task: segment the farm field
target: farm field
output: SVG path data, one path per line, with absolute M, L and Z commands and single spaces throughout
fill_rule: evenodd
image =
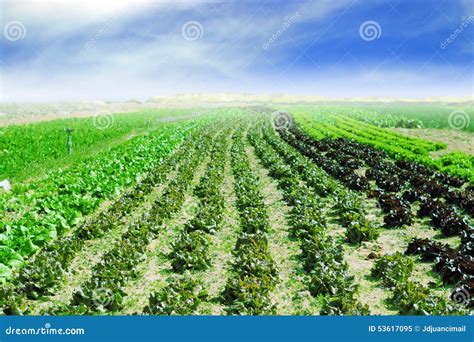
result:
M 4 315 L 450 315 L 471 315 L 474 304 L 474 186 L 474 156 L 466 149 L 447 148 L 450 143 L 416 134 L 418 128 L 401 127 L 378 119 L 381 114 L 365 115 L 367 107 L 304 106 L 271 108 L 265 106 L 216 108 L 198 114 L 185 108 L 104 116 L 102 125 L 96 117 L 66 119 L 0 127 L 0 179 L 10 179 L 12 191 L 0 191 L 0 307 Z M 431 118 L 414 116 L 416 106 L 406 116 L 397 108 L 390 122 L 421 120 L 425 129 L 460 132 L 440 123 L 450 115 L 438 110 Z M 72 129 L 73 148 L 68 154 L 65 128 Z M 473 133 L 468 124 L 461 133 L 472 139 Z
M 158 128 L 171 117 L 178 120 L 186 114 L 190 115 L 189 111 L 176 109 L 163 111 L 152 110 L 130 114 L 119 114 L 111 115 L 103 113 L 95 115 L 89 118 L 67 118 L 49 121 L 41 124 L 30 124 L 0 127 L 0 140 L 2 147 L 0 154 L 3 162 L 0 166 L 0 179 L 8 178 L 14 181 L 22 181 L 39 176 L 47 169 L 70 165 L 92 155 L 116 145 L 127 141 L 136 136 L 147 134 Z M 71 129 L 73 154 L 67 154 L 66 129 Z M 14 153 L 19 148 L 27 147 L 23 154 Z
M 338 106 L 326 106 L 322 110 L 328 109 L 334 114 L 346 114 L 363 122 L 386 128 L 420 128 L 443 129 L 453 128 L 457 130 L 474 133 L 474 123 L 471 119 L 474 114 L 472 103 L 444 104 L 396 104 L 380 102 L 361 106 L 356 108 L 342 105 Z

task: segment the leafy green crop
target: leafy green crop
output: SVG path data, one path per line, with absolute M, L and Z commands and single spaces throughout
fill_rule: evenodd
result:
M 181 272 L 188 269 L 197 270 L 202 270 L 208 267 L 210 263 L 210 259 L 208 253 L 210 240 L 208 236 L 203 231 L 197 230 L 189 233 L 183 230 L 179 237 L 172 246 L 173 252 L 169 255 L 173 259 L 172 266 L 174 271 Z
M 260 179 L 252 172 L 244 147 L 242 139 L 242 131 L 237 131 L 233 137 L 234 141 L 231 150 L 231 157 L 232 171 L 235 179 L 234 187 L 237 197 L 236 205 L 239 211 L 241 234 L 237 241 L 234 254 L 234 261 L 232 265 L 232 273 L 228 279 L 221 298 L 227 305 L 226 310 L 232 314 L 247 314 L 254 315 L 275 313 L 276 307 L 271 304 L 270 293 L 275 288 L 277 272 L 272 258 L 268 250 L 268 244 L 264 235 L 269 227 L 267 214 L 261 191 Z
M 434 295 L 430 295 L 429 289 L 417 282 L 409 281 L 397 283 L 394 289 L 393 296 L 390 300 L 398 308 L 401 315 L 463 315 L 467 314 L 467 310 L 459 305 L 449 303 L 446 299 Z
M 4 314 L 30 314 L 81 315 L 134 313 L 156 315 L 190 315 L 222 312 L 239 315 L 266 315 L 295 312 L 328 315 L 369 315 L 369 306 L 378 311 L 381 300 L 370 296 L 375 286 L 382 287 L 385 308 L 409 315 L 466 314 L 472 300 L 456 305 L 468 294 L 472 247 L 468 214 L 472 200 L 472 189 L 464 180 L 383 151 L 382 145 L 402 154 L 425 155 L 441 147 L 437 144 L 417 139 L 404 138 L 346 115 L 342 119 L 328 112 L 322 121 L 313 121 L 319 116 L 304 112 L 297 114 L 298 124 L 283 128 L 272 124 L 273 116 L 262 110 L 247 121 L 243 115 L 201 118 L 187 122 L 167 124 L 58 170 L 52 170 L 40 180 L 33 180 L 9 193 L 1 193 L 0 270 L 4 280 L 0 290 L 0 308 Z M 373 264 L 370 275 L 353 266 L 355 259 L 365 258 L 367 249 L 380 243 L 383 251 L 393 244 L 377 237 L 388 227 L 402 227 L 420 220 L 440 230 L 445 235 L 459 235 L 461 242 L 456 248 L 425 239 L 410 241 L 408 254 L 421 254 L 425 261 L 433 263 L 437 283 L 426 286 L 411 279 L 417 260 L 399 253 L 378 256 L 374 249 L 360 265 Z M 466 159 L 456 155 L 444 157 L 444 167 L 459 165 Z M 456 294 L 442 296 L 437 293 L 450 290 L 443 285 L 456 286 Z M 401 223 L 398 208 L 403 209 L 408 219 Z M 144 291 L 135 291 L 132 287 L 145 282 Z M 385 227 L 376 225 L 380 215 L 384 215 Z M 284 215 L 271 217 L 282 206 Z M 311 137 L 297 126 L 313 132 Z M 288 311 L 289 300 L 296 307 Z M 367 144 L 371 138 L 377 146 Z M 98 250 L 107 243 L 105 251 Z
M 412 272 L 414 267 L 414 263 L 412 259 L 406 256 L 399 252 L 392 254 L 383 256 L 376 261 L 373 268 L 371 272 L 372 276 L 378 279 L 381 279 L 384 285 L 388 287 L 392 287 L 399 283 L 403 283 L 407 281 L 410 276 Z
M 293 112 L 296 120 L 303 130 L 316 139 L 321 139 L 325 137 L 345 137 L 385 151 L 391 156 L 397 159 L 405 159 L 421 163 L 426 165 L 472 181 L 474 181 L 474 157 L 461 152 L 450 152 L 438 158 L 433 158 L 430 154 L 430 152 L 445 148 L 446 144 L 438 143 L 411 137 L 396 133 L 361 121 L 359 116 L 355 119 L 351 118 L 351 111 L 357 111 L 357 109 L 346 109 L 344 112 L 339 109 L 333 111 L 334 108 L 314 108 L 305 107 L 301 108 L 295 108 Z M 446 116 L 446 123 L 449 121 Z
M 335 112 L 340 111 L 358 120 L 382 127 L 424 128 L 432 128 L 441 129 L 450 128 L 449 121 L 449 115 L 456 111 L 463 111 L 470 119 L 460 128 L 465 131 L 474 132 L 474 123 L 472 119 L 474 114 L 471 107 L 452 106 L 435 104 L 419 105 L 411 105 L 383 104 L 369 104 L 364 106 L 332 108 Z
M 307 180 L 309 184 L 317 184 L 314 189 L 323 196 L 329 195 L 327 189 L 337 189 L 338 185 L 327 176 L 323 171 L 312 166 L 305 171 L 305 166 L 309 165 L 304 158 L 290 147 L 277 139 L 274 133 L 268 125 L 259 122 L 249 133 L 249 139 L 263 165 L 269 170 L 269 174 L 278 181 L 278 186 L 283 192 L 284 199 L 292 208 L 288 218 L 292 235 L 300 240 L 302 255 L 303 266 L 308 275 L 308 289 L 313 296 L 330 296 L 332 303 L 345 303 L 340 305 L 335 304 L 334 310 L 329 310 L 322 309 L 321 314 L 341 313 L 348 314 L 368 314 L 368 308 L 359 303 L 356 297 L 358 286 L 348 271 L 348 264 L 344 261 L 342 247 L 326 234 L 326 222 L 321 211 L 320 199 L 302 180 Z
M 146 137 L 138 137 L 128 142 L 64 170 L 53 172 L 43 179 L 26 185 L 24 189 L 0 195 L 0 204 L 4 209 L 0 215 L 1 220 L 0 227 L 0 243 L 16 253 L 0 254 L 0 264 L 14 266 L 18 264 L 19 256 L 27 257 L 35 253 L 41 246 L 72 229 L 79 223 L 82 216 L 89 214 L 104 200 L 118 195 L 126 187 L 133 185 L 151 170 L 161 163 L 162 159 L 167 155 L 190 133 L 196 128 L 195 124 L 173 124 L 170 131 L 165 127 Z M 9 275 L 3 273 L 3 278 Z
M 193 314 L 201 302 L 206 299 L 208 295 L 207 292 L 199 282 L 188 276 L 184 278 L 173 278 L 168 280 L 167 282 L 170 286 L 165 286 L 161 291 L 151 293 L 149 299 L 149 304 L 145 307 L 144 312 L 146 314 L 159 315 L 188 315 Z
M 0 179 L 12 179 L 14 187 L 19 182 L 38 176 L 43 176 L 45 171 L 52 170 L 79 162 L 100 152 L 122 143 L 137 135 L 142 135 L 161 127 L 163 123 L 159 120 L 164 117 L 174 116 L 178 118 L 190 110 L 171 110 L 151 110 L 144 112 L 121 114 L 100 114 L 86 118 L 68 118 L 23 125 L 0 127 Z M 68 155 L 66 128 L 73 130 L 72 135 L 72 155 Z

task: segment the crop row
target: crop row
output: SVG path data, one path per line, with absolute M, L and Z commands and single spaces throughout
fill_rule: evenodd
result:
M 246 152 L 241 129 L 233 135 L 233 144 L 231 148 L 231 165 L 234 178 L 234 189 L 237 198 L 236 205 L 240 220 L 240 232 L 235 247 L 231 274 L 228 279 L 223 294 L 223 301 L 227 306 L 226 310 L 231 314 L 248 314 L 252 315 L 267 314 L 272 314 L 276 312 L 276 307 L 271 302 L 270 293 L 275 287 L 277 280 L 277 269 L 268 249 L 268 243 L 266 233 L 269 228 L 268 216 L 261 192 L 260 178 L 252 171 Z
M 329 117 L 333 122 L 334 127 L 343 131 L 344 132 L 368 139 L 382 140 L 390 144 L 396 144 L 398 147 L 408 151 L 417 155 L 428 155 L 429 152 L 439 150 L 446 147 L 446 144 L 436 143 L 427 140 L 423 140 L 387 131 L 371 125 L 365 124 L 345 116 L 331 116 Z
M 328 115 L 323 115 L 303 113 L 296 114 L 297 120 L 305 131 L 319 139 L 325 137 L 345 137 L 376 148 L 382 150 L 395 159 L 404 159 L 455 175 L 471 181 L 474 179 L 474 157 L 460 152 L 454 152 L 448 153 L 437 159 L 433 159 L 428 152 L 431 150 L 441 148 L 441 145 L 433 144 L 431 146 L 424 140 L 413 138 L 408 138 L 402 135 L 384 130 L 367 124 L 361 123 L 355 120 L 342 120 L 341 118 Z M 394 141 L 394 137 L 399 138 Z
M 168 175 L 188 154 L 188 150 L 192 147 L 191 141 L 199 136 L 199 132 L 194 132 L 175 152 L 160 160 L 158 165 L 153 169 L 131 189 L 127 191 L 104 210 L 86 220 L 72 231 L 45 245 L 34 257 L 31 261 L 19 270 L 18 274 L 11 282 L 16 296 L 25 293 L 29 299 L 35 299 L 39 296 L 52 294 L 75 256 L 84 246 L 85 240 L 93 240 L 101 237 L 122 224 L 121 220 L 130 214 L 144 202 L 146 198 L 155 188 L 166 180 Z
M 323 197 L 330 195 L 335 199 L 335 203 L 334 208 L 338 215 L 341 224 L 347 228 L 346 235 L 348 242 L 353 243 L 359 243 L 363 241 L 375 240 L 379 234 L 378 228 L 371 222 L 367 219 L 368 213 L 359 194 L 345 187 L 336 181 L 323 170 L 318 167 L 291 146 L 284 142 L 270 129 L 266 129 L 262 132 L 266 140 L 299 175 L 316 193 Z M 280 134 L 285 134 L 285 132 L 280 132 Z
M 174 314 L 182 315 L 194 313 L 201 302 L 207 299 L 208 295 L 201 282 L 185 272 L 201 271 L 207 269 L 211 263 L 209 251 L 210 241 L 210 234 L 214 234 L 220 227 L 223 218 L 224 206 L 224 199 L 220 191 L 221 185 L 225 176 L 224 172 L 228 147 L 228 131 L 224 131 L 216 140 L 210 154 L 210 158 L 205 171 L 198 184 L 194 189 L 194 194 L 198 199 L 198 205 L 197 214 L 185 224 L 177 239 L 172 243 L 170 256 L 172 269 L 175 274 L 186 274 L 182 277 L 174 276 L 169 278 L 165 287 L 150 294 L 149 303 L 144 309 L 144 313 L 149 314 L 169 315 Z
M 418 282 L 410 279 L 414 268 L 414 264 L 413 260 L 398 252 L 393 254 L 384 255 L 376 261 L 372 269 L 371 274 L 374 278 L 379 279 L 382 285 L 392 289 L 392 296 L 388 301 L 398 310 L 400 315 L 446 315 L 467 314 L 466 309 L 461 305 L 457 305 L 438 295 L 430 294 L 430 289 Z
M 158 128 L 163 125 L 161 118 L 168 116 L 174 116 L 178 119 L 189 113 L 189 109 L 166 109 L 156 110 L 150 109 L 145 112 L 140 112 L 121 114 L 108 114 L 100 113 L 94 117 L 78 118 L 69 118 L 18 125 L 12 125 L 0 128 L 0 179 L 10 179 L 14 185 L 42 174 L 46 170 L 63 166 L 67 164 L 80 162 L 86 158 L 122 142 L 134 135 L 145 134 Z M 66 129 L 70 129 L 72 133 L 72 154 L 68 155 Z
M 107 209 L 92 217 L 72 231 L 72 232 L 52 241 L 41 249 L 35 256 L 33 260 L 20 269 L 17 276 L 8 285 L 3 287 L 2 299 L 12 302 L 21 302 L 20 297 L 24 294 L 31 299 L 35 299 L 41 296 L 53 294 L 57 285 L 61 282 L 65 273 L 69 271 L 69 267 L 78 252 L 83 249 L 85 240 L 93 240 L 101 237 L 122 224 L 121 220 L 131 213 L 143 203 L 152 190 L 166 180 L 167 176 L 181 160 L 187 156 L 192 140 L 197 137 L 192 135 L 177 151 L 161 161 L 159 165 L 149 173 L 131 189 L 114 201 Z M 7 303 L 3 303 L 4 308 Z
M 472 118 L 463 125 L 455 128 L 474 133 L 473 111 L 472 106 L 468 107 L 426 104 L 409 105 L 405 104 L 401 105 L 391 104 L 374 104 L 361 107 L 332 107 L 331 112 L 335 114 L 341 113 L 363 122 L 380 127 L 424 128 L 447 129 L 453 128 L 449 119 L 450 113 L 464 112 L 467 117 Z
M 281 136 L 311 158 L 329 172 L 350 186 L 354 184 L 351 180 L 356 174 L 355 170 L 361 166 L 361 160 L 370 166 L 366 173 L 368 177 L 378 177 L 383 171 L 386 178 L 398 176 L 408 184 L 416 184 L 419 189 L 423 187 L 424 191 L 412 196 L 413 189 L 407 189 L 403 195 L 403 199 L 390 191 L 400 191 L 399 187 L 392 189 L 378 181 L 378 185 L 384 187 L 375 191 L 382 209 L 386 212 L 385 221 L 388 226 L 407 224 L 411 224 L 413 215 L 410 210 L 410 202 L 421 201 L 419 216 L 431 215 L 433 227 L 439 227 L 445 235 L 459 234 L 461 238 L 461 245 L 460 249 L 464 255 L 471 255 L 473 236 L 472 229 L 465 219 L 461 218 L 452 208 L 438 201 L 433 205 L 433 200 L 431 196 L 442 195 L 432 190 L 434 180 L 432 178 L 427 180 L 418 175 L 423 175 L 424 167 L 405 161 L 397 161 L 396 165 L 385 162 L 383 153 L 358 143 L 341 139 L 332 140 L 326 139 L 316 142 L 301 133 L 296 127 L 292 127 L 291 132 L 285 131 L 280 132 Z M 454 184 L 457 180 L 449 177 L 437 179 L 439 185 L 447 187 Z M 406 169 L 410 167 L 420 167 L 420 172 L 416 175 Z M 368 184 L 361 189 L 369 190 L 368 182 L 361 177 L 362 181 L 355 184 Z M 347 174 L 351 175 L 348 179 Z
M 284 199 L 291 208 L 288 220 L 291 228 L 291 232 L 294 237 L 298 238 L 302 252 L 301 257 L 303 267 L 309 276 L 309 291 L 314 296 L 324 296 L 325 301 L 320 314 L 369 314 L 368 308 L 356 300 L 357 288 L 354 277 L 348 274 L 348 264 L 344 261 L 343 250 L 326 232 L 326 221 L 321 210 L 321 200 L 299 177 L 298 169 L 300 165 L 296 160 L 301 159 L 294 153 L 288 164 L 272 147 L 264 138 L 262 130 L 266 132 L 265 136 L 270 139 L 272 133 L 269 126 L 256 127 L 249 135 L 250 140 L 255 149 L 257 155 L 263 164 L 269 171 L 270 176 L 276 179 L 278 183 L 278 187 L 282 190 Z M 285 153 L 287 157 L 291 154 L 289 147 Z M 320 183 L 328 178 L 322 177 Z M 280 150 L 285 149 L 280 145 Z
M 451 298 L 456 301 L 460 301 L 472 307 L 474 306 L 474 264 L 471 245 L 471 253 L 467 254 L 465 250 L 456 250 L 447 245 L 427 239 L 422 239 L 414 238 L 409 244 L 405 253 L 408 255 L 420 255 L 423 261 L 434 262 L 433 270 L 439 274 L 445 284 L 454 285 L 456 286 Z
M 395 152 L 400 156 L 416 154 L 426 156 L 431 151 L 435 151 L 446 147 L 446 144 L 436 143 L 426 140 L 411 137 L 390 131 L 352 119 L 344 115 L 335 115 L 328 113 L 323 116 L 318 115 L 314 116 L 310 115 L 297 115 L 298 121 L 305 128 L 310 128 L 319 129 L 319 138 L 330 137 L 334 138 L 341 137 L 347 137 L 355 140 L 356 135 L 361 139 L 365 139 L 376 142 L 381 141 L 397 142 L 391 151 Z
M 382 152 L 355 142 L 340 138 L 335 140 L 327 139 L 315 141 L 305 135 L 294 126 L 291 130 L 293 136 L 285 131 L 284 139 L 292 139 L 293 143 L 301 145 L 301 149 L 305 149 L 323 168 L 353 189 L 369 191 L 371 187 L 375 186 L 376 190 L 369 193 L 377 197 L 381 207 L 386 213 L 385 220 L 386 226 L 391 227 L 401 226 L 405 224 L 410 225 L 413 221 L 410 202 L 430 200 L 439 197 L 451 203 L 456 203 L 468 212 L 473 200 L 472 190 L 452 190 L 463 183 L 451 176 L 443 174 L 434 174 L 428 169 L 420 165 L 399 159 L 395 164 L 386 159 L 386 155 Z M 446 207 L 444 216 L 445 220 L 437 225 L 447 237 L 455 234 L 466 235 L 469 230 L 468 223 L 452 209 Z M 360 175 L 358 171 L 362 167 L 366 167 L 365 175 Z M 389 193 L 403 192 L 402 196 Z M 369 184 L 369 179 L 375 181 L 375 185 Z
M 303 134 L 295 126 L 290 130 L 279 130 L 280 136 L 304 155 L 311 159 L 324 170 L 334 177 L 338 179 L 349 188 L 353 190 L 369 190 L 369 184 L 366 177 L 359 174 L 356 170 L 361 167 L 360 161 L 350 156 L 346 156 L 343 151 L 333 147 L 330 152 L 325 147 L 319 148 L 318 142 L 314 141 Z M 356 216 L 362 220 L 365 215 L 361 215 L 360 210 L 362 206 L 360 197 L 353 193 L 345 191 L 338 191 L 336 199 L 336 206 L 346 224 L 352 222 Z M 387 226 L 394 226 L 409 223 L 405 220 L 407 209 L 395 207 L 385 209 L 388 213 L 385 219 Z M 359 230 L 366 232 L 367 237 L 377 238 L 378 234 L 374 228 L 368 222 L 363 222 Z M 409 220 L 412 217 L 408 215 Z
M 134 139 L 97 156 L 66 169 L 53 172 L 43 179 L 29 184 L 24 192 L 14 192 L 2 195 L 0 203 L 5 209 L 1 215 L 0 231 L 2 232 L 0 260 L 0 278 L 7 278 L 11 276 L 10 269 L 20 266 L 23 262 L 24 258 L 36 253 L 41 246 L 72 229 L 80 222 L 82 216 L 92 213 L 103 200 L 117 195 L 126 187 L 130 186 L 161 163 L 163 159 L 199 125 L 195 124 L 180 124 L 161 129 L 151 135 Z
M 190 147 L 187 151 L 186 162 L 179 167 L 176 177 L 168 184 L 161 195 L 153 203 L 150 209 L 138 219 L 131 223 L 127 230 L 115 244 L 92 269 L 92 277 L 86 282 L 74 293 L 70 304 L 66 307 L 55 308 L 55 313 L 72 312 L 78 314 L 114 311 L 122 309 L 123 303 L 123 297 L 127 294 L 121 289 L 126 281 L 134 278 L 138 275 L 137 266 L 143 260 L 149 242 L 157 236 L 161 230 L 166 228 L 165 224 L 175 213 L 179 211 L 184 201 L 186 192 L 192 181 L 196 168 L 202 161 L 212 142 L 211 133 L 214 127 L 207 127 L 201 133 L 201 139 L 195 139 L 190 142 Z

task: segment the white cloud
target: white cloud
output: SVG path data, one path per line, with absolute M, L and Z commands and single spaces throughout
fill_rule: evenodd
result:
M 263 43 L 281 26 L 284 18 L 298 11 L 300 15 L 293 25 L 333 18 L 353 4 L 353 0 L 321 1 L 289 2 L 277 12 L 270 6 L 252 13 L 241 13 L 233 6 L 226 6 L 226 1 L 215 7 L 207 1 L 103 1 L 99 0 L 42 2 L 23 1 L 2 3 L 3 20 L 23 20 L 27 30 L 25 44 L 39 44 L 38 53 L 23 61 L 0 65 L 3 101 L 26 100 L 119 99 L 139 98 L 144 99 L 156 95 L 189 92 L 216 92 L 225 91 L 265 93 L 282 92 L 336 96 L 336 92 L 357 96 L 371 94 L 387 95 L 391 90 L 402 93 L 415 88 L 419 94 L 434 88 L 435 93 L 447 84 L 432 71 L 420 76 L 413 72 L 381 69 L 376 80 L 354 70 L 322 75 L 316 71 L 295 72 L 289 75 L 281 75 L 282 70 L 273 70 L 265 58 L 271 58 L 270 62 L 279 63 L 296 49 L 292 44 L 308 44 L 325 31 L 326 24 L 314 31 L 295 34 L 290 30 L 274 44 L 279 48 L 269 52 L 265 57 L 259 54 Z M 205 29 L 202 39 L 190 42 L 181 37 L 181 25 L 188 20 L 199 20 Z M 449 89 L 463 95 L 462 88 L 467 86 L 463 81 Z M 157 19 L 145 15 L 156 12 Z M 94 39 L 88 48 L 84 45 Z M 112 25 L 106 25 L 113 18 Z M 93 37 L 102 31 L 98 38 Z
M 128 19 L 133 18 L 150 10 L 159 11 L 165 11 L 169 9 L 178 10 L 187 10 L 211 3 L 217 2 L 222 0 L 211 1 L 161 0 L 43 0 L 17 0 L 15 1 L 4 1 L 0 3 L 2 14 L 0 18 L 1 26 L 11 21 L 20 21 L 25 27 L 27 33 L 26 37 L 32 43 L 46 44 L 55 40 L 64 39 L 91 28 L 98 28 L 112 20 L 126 23 Z

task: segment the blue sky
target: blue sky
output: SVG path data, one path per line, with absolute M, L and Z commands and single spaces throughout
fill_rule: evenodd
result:
M 1 1 L 0 73 L 2 101 L 39 100 L 124 100 L 132 98 L 144 99 L 157 95 L 203 92 L 243 92 L 259 94 L 280 93 L 342 97 L 390 96 L 397 97 L 473 96 L 474 18 L 473 0 L 378 0 L 208 1 L 145 1 L 93 0 L 32 1 Z

